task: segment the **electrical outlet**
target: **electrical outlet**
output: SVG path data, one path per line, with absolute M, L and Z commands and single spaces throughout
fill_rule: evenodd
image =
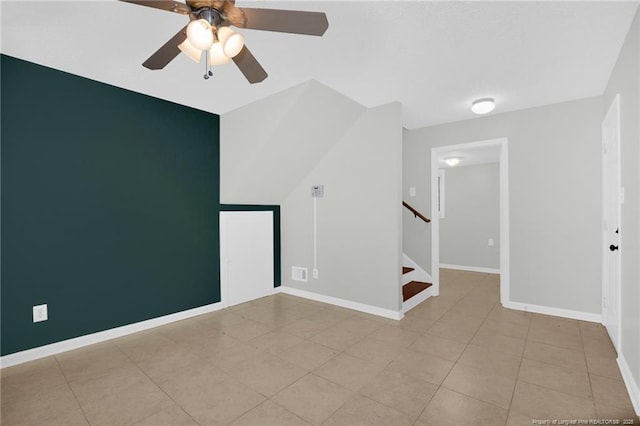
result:
M 33 321 L 34 323 L 48 320 L 48 311 L 47 304 L 41 304 L 43 305 L 39 305 L 33 306 Z
M 314 279 L 318 279 L 319 275 L 318 269 L 313 269 L 312 274 Z
M 493 238 L 489 238 L 488 241 L 488 246 L 494 246 L 495 244 L 495 242 Z

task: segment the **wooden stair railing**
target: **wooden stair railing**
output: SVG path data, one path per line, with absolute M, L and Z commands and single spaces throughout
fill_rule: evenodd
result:
M 413 207 L 404 201 L 402 202 L 403 206 L 405 207 L 413 213 L 416 218 L 418 217 L 424 221 L 425 223 L 429 223 L 430 219 L 425 216 Z

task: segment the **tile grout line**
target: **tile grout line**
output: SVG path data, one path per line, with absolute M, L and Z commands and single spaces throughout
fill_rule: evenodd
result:
M 298 379 L 294 381 L 280 390 L 272 396 L 263 395 L 266 399 L 261 403 L 257 406 L 263 405 L 265 401 L 270 401 L 293 415 L 301 419 L 306 422 L 306 420 L 302 418 L 295 413 L 292 412 L 287 408 L 278 403 L 274 400 L 272 398 L 284 391 L 305 378 L 310 375 L 312 375 L 316 377 L 327 381 L 333 384 L 341 387 L 352 393 L 347 399 L 328 416 L 323 420 L 323 422 L 332 416 L 350 400 L 356 392 L 353 391 L 337 383 L 335 383 L 329 379 L 319 376 L 313 373 L 314 372 L 306 369 L 307 368 L 300 367 L 307 371 L 307 373 Z M 342 354 L 349 355 L 344 352 L 353 345 L 351 345 L 343 350 L 338 349 L 329 347 L 323 344 L 304 337 L 296 336 L 301 338 L 302 340 L 320 345 L 329 349 L 336 352 L 336 355 L 315 368 L 314 370 L 328 363 L 334 359 L 338 356 Z M 250 411 L 256 408 L 255 407 L 237 417 L 234 421 L 236 420 Z M 279 353 L 273 355 L 284 361 L 290 362 L 281 358 Z M 341 321 L 337 321 L 336 323 L 329 327 L 336 326 Z M 274 330 L 278 330 L 281 326 L 277 326 Z M 322 332 L 321 330 L 317 335 Z
M 451 368 L 447 374 L 443 379 L 438 386 L 436 390 L 430 399 L 418 415 L 416 419 L 413 424 L 414 425 L 417 423 L 429 405 L 432 401 L 434 396 L 439 392 L 442 387 L 442 385 L 453 369 L 462 355 L 466 349 L 470 341 L 465 344 L 465 347 L 460 353 L 454 362 Z M 422 334 L 424 336 L 432 326 L 438 322 L 443 317 L 448 313 L 464 299 L 472 291 L 470 290 L 453 305 L 446 311 L 435 320 L 433 324 Z
M 512 410 L 512 405 L 515 394 L 516 388 L 519 380 L 520 370 L 524 359 L 527 346 L 528 342 L 528 338 L 533 320 L 533 315 L 529 314 L 529 321 L 526 334 L 524 339 L 525 343 L 520 359 L 520 362 L 518 366 L 518 374 L 516 375 L 516 379 L 509 403 L 509 408 L 507 414 L 507 423 Z
M 200 425 L 200 423 L 194 419 L 191 415 L 181 404 L 176 401 L 157 383 L 153 379 L 134 361 L 130 358 L 128 354 L 124 351 L 114 342 L 113 344 L 117 349 L 121 353 L 152 383 L 175 404 L 186 414 L 198 425 Z M 141 420 L 141 421 L 146 419 L 161 412 L 165 410 L 160 410 L 153 413 Z
M 336 351 L 336 355 L 318 366 L 313 370 L 307 370 L 307 374 L 295 381 L 278 392 L 276 395 L 288 388 L 309 375 L 322 379 L 347 390 L 351 393 L 349 397 L 321 422 L 324 423 L 356 396 L 361 396 L 408 416 L 407 414 L 365 396 L 359 393 L 359 390 L 366 385 L 363 385 L 355 391 L 344 386 L 329 379 L 318 375 L 313 372 L 314 371 L 330 362 L 340 355 L 349 356 L 364 362 L 375 364 L 374 362 L 347 353 L 346 351 L 357 344 L 361 341 L 369 337 L 385 325 L 379 325 L 381 326 L 366 334 L 363 338 L 341 350 L 335 349 L 309 339 L 303 338 L 306 341 L 315 343 L 334 351 Z M 389 366 L 394 361 L 392 360 L 386 363 L 380 371 L 381 372 Z M 290 412 L 286 407 L 283 407 L 275 401 L 268 397 L 269 400 Z M 338 327 L 344 330 L 351 331 L 351 330 L 340 327 Z M 338 326 L 338 323 L 337 323 L 332 326 Z M 366 320 L 368 318 L 359 317 Z
M 505 408 L 494 403 L 482 400 L 476 397 L 468 395 L 459 391 L 447 388 L 443 386 L 443 385 L 447 378 L 458 363 L 458 361 L 462 355 L 470 345 L 481 346 L 471 343 L 477 334 L 484 323 L 490 318 L 488 313 L 486 317 L 482 322 L 480 326 L 474 335 L 465 346 L 465 348 L 458 357 L 451 369 L 438 388 L 443 387 L 449 391 L 457 393 L 471 399 L 473 399 L 482 403 L 491 405 L 500 409 L 505 410 Z M 509 409 L 506 409 L 507 413 L 507 419 L 505 419 L 505 423 L 506 423 L 510 409 L 511 401 L 509 404 Z M 491 310 L 500 304 L 498 301 Z M 516 379 L 517 382 L 517 376 Z
M 496 302 L 486 315 L 482 322 L 474 334 L 465 345 L 464 349 L 460 353 L 454 362 L 450 370 L 440 383 L 438 387 L 429 401 L 418 415 L 413 424 L 415 425 L 424 412 L 432 401 L 434 396 L 438 393 L 443 386 L 444 383 L 458 363 L 458 361 L 462 355 L 467 349 L 471 342 L 475 337 L 482 326 L 487 320 L 491 311 L 501 302 Z M 470 290 L 435 321 L 434 324 L 438 322 L 442 317 L 451 311 L 467 297 L 474 290 Z M 487 402 L 478 399 L 444 387 L 446 389 L 476 400 L 487 404 Z M 426 334 L 427 330 L 422 335 Z M 489 403 L 490 404 L 496 406 L 493 404 Z
M 585 365 L 589 382 L 589 388 L 594 409 L 597 417 L 598 415 L 598 411 L 595 399 L 595 394 L 593 390 L 593 386 L 587 358 L 586 349 L 585 351 L 583 332 L 578 321 L 578 329 L 582 346 L 583 353 Z
M 303 420 L 303 421 L 308 423 L 306 420 L 282 405 L 277 402 L 278 401 L 273 400 L 273 398 L 282 392 L 300 381 L 312 373 L 309 370 L 306 374 L 297 380 L 296 380 L 289 385 L 284 388 L 271 397 L 267 397 L 267 400 L 272 402 L 274 404 L 290 413 Z
M 54 358 L 56 362 L 56 364 L 58 368 L 62 374 L 69 389 L 74 397 L 75 400 L 87 423 L 87 424 L 91 425 L 91 423 L 88 418 L 75 392 L 71 386 L 69 381 L 64 371 L 60 365 L 58 358 L 54 354 Z

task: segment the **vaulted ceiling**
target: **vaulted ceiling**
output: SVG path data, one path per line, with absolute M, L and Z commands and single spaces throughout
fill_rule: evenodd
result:
M 495 97 L 497 104 L 496 113 L 600 95 L 603 91 L 638 6 L 638 2 L 567 2 L 353 1 L 236 1 L 237 6 L 325 11 L 330 27 L 322 38 L 242 29 L 248 46 L 270 75 L 263 83 L 250 85 L 233 63 L 216 68 L 212 79 L 203 80 L 204 67 L 181 55 L 161 71 L 149 71 L 140 64 L 188 22 L 185 16 L 117 1 L 1 1 L 2 33 L 2 53 L 121 87 L 215 113 L 222 114 L 305 81 L 316 80 L 369 107 L 396 101 L 402 103 L 404 127 L 414 128 L 471 118 L 470 102 L 479 97 Z

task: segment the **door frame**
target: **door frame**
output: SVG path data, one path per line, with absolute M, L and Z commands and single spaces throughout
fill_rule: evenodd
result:
M 620 146 L 621 128 L 620 105 L 620 95 L 617 93 L 608 108 L 602 122 L 602 215 L 602 323 L 606 328 L 616 350 L 619 354 L 620 350 L 622 332 L 621 327 L 621 303 L 622 305 L 621 266 L 622 244 L 620 244 L 621 226 L 621 205 L 623 200 L 621 198 L 621 157 Z M 605 123 L 609 118 L 612 113 L 616 114 L 613 118 L 617 131 L 616 132 L 617 138 L 615 142 L 617 145 L 615 163 L 615 170 L 612 171 L 617 175 L 618 189 L 616 196 L 616 201 L 617 211 L 616 213 L 619 233 L 618 238 L 618 253 L 615 260 L 618 269 L 617 282 L 611 284 L 608 273 L 611 260 L 608 246 L 611 242 L 608 234 L 607 219 L 607 213 L 608 209 L 607 202 L 610 196 L 608 192 L 607 178 L 606 174 L 608 170 L 607 159 L 605 148 Z M 611 336 L 611 331 L 607 326 L 608 315 L 606 315 L 607 307 L 605 303 L 607 297 L 610 293 L 612 285 L 616 287 L 616 303 L 617 309 L 615 321 L 617 322 L 617 329 L 614 336 Z
M 499 209 L 500 221 L 500 300 L 503 306 L 510 301 L 509 286 L 509 255 L 510 251 L 509 240 L 509 209 L 508 142 L 507 137 L 431 148 L 431 214 L 432 236 L 431 240 L 432 256 L 431 274 L 433 279 L 434 295 L 439 295 L 440 239 L 438 201 L 438 175 L 439 159 L 445 157 L 453 152 L 457 152 L 472 149 L 499 147 L 500 151 L 499 159 L 500 203 Z

